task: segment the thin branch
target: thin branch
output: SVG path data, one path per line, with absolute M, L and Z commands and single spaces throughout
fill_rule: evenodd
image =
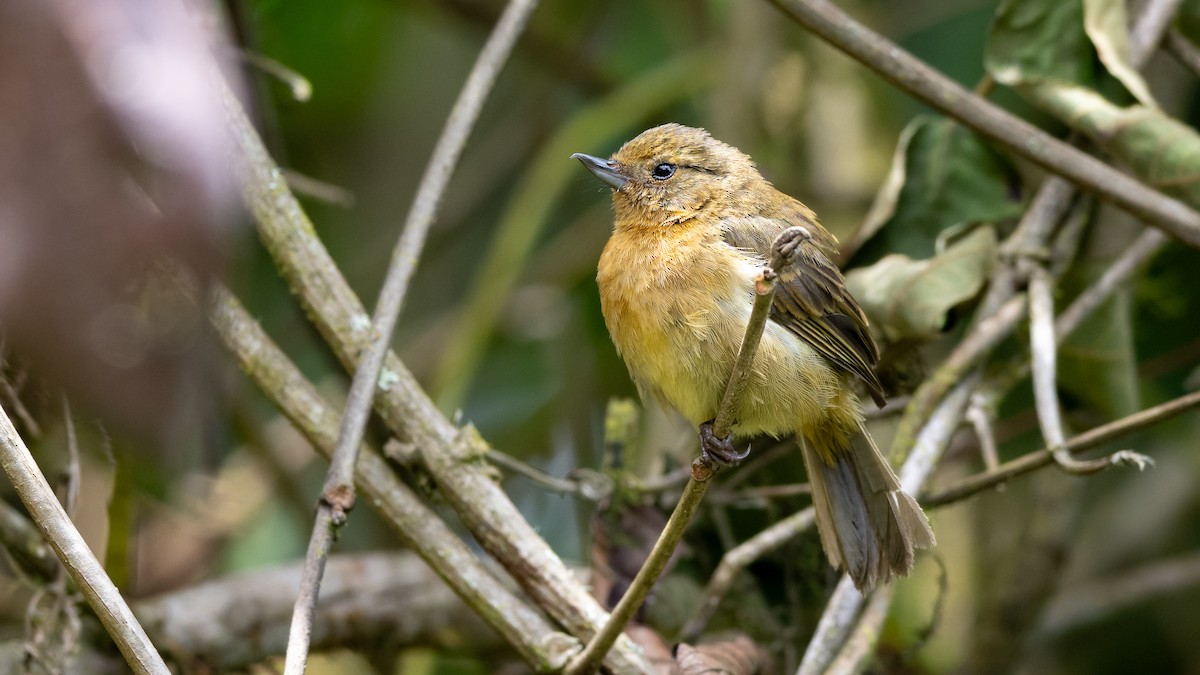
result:
M 604 656 L 644 602 L 668 563 L 700 503 L 717 468 L 703 453 L 692 464 L 692 476 L 667 523 L 643 565 L 601 629 L 564 671 L 569 675 L 594 672 Z M 712 428 L 713 435 L 723 439 L 731 434 L 737 407 L 746 387 L 775 295 L 775 282 L 781 270 L 790 263 L 798 247 L 806 244 L 812 235 L 802 227 L 793 226 L 781 233 L 773 243 L 770 259 L 755 281 L 755 298 L 735 364 L 725 388 Z
M 1164 247 L 1168 240 L 1166 236 L 1156 230 L 1145 230 L 1137 238 L 1116 260 L 1111 263 L 1100 277 L 1071 303 L 1056 319 L 1054 329 L 1060 343 L 1109 298 L 1111 294 Z
M 895 587 L 887 586 L 878 589 L 872 594 L 862 614 L 858 619 L 856 627 L 828 668 L 828 673 L 847 674 L 856 674 L 864 672 L 870 661 L 880 637 L 890 606 Z
M 979 443 L 980 452 L 987 470 L 994 470 L 999 464 L 998 454 L 995 437 L 987 407 L 980 394 L 976 393 L 972 395 L 970 403 L 965 414 L 966 418 L 972 425 Z
M 1177 29 L 1173 29 L 1167 33 L 1166 45 L 1169 52 L 1178 62 L 1190 70 L 1194 74 L 1200 77 L 1200 49 Z
M 497 450 L 489 449 L 486 454 L 486 459 L 497 466 L 522 476 L 542 487 L 555 492 L 580 496 L 591 501 L 600 501 L 612 493 L 612 480 L 607 476 L 593 470 L 582 469 L 571 472 L 576 478 L 560 478 L 547 473 L 529 464 Z
M 566 658 L 550 649 L 549 636 L 563 636 L 522 599 L 507 590 L 446 525 L 406 484 L 398 479 L 382 456 L 365 445 L 355 470 L 355 481 L 386 521 L 393 525 L 412 549 L 473 609 L 515 647 L 518 652 L 538 669 L 560 667 Z M 338 414 L 271 339 L 235 297 L 224 287 L 213 288 L 208 317 L 226 349 L 236 358 L 241 368 L 309 441 L 326 457 L 331 457 L 338 433 Z
M 815 515 L 814 509 L 809 507 L 778 521 L 725 553 L 711 577 L 705 590 L 682 631 L 685 640 L 693 640 L 700 635 L 709 622 L 740 572 L 757 560 L 812 527 Z
M 480 54 L 450 114 L 419 187 L 400 238 L 395 248 L 376 308 L 373 323 L 373 338 L 354 375 L 340 425 L 338 441 L 326 478 L 306 558 L 305 573 L 296 602 L 285 667 L 286 675 L 301 675 L 305 669 L 312 618 L 325 559 L 332 547 L 337 528 L 343 526 L 355 500 L 353 478 L 355 465 L 382 368 L 409 284 L 443 193 L 472 128 L 498 74 L 536 4 L 536 0 L 511 0 Z
M 1130 415 L 1075 436 L 1064 442 L 1062 447 L 1073 454 L 1078 453 L 1169 419 L 1194 408 L 1200 407 L 1200 392 L 1194 392 L 1184 396 Z M 1021 475 L 1051 464 L 1054 457 L 1049 449 L 1042 449 L 1002 464 L 994 471 L 986 472 L 965 478 L 946 488 L 922 499 L 921 503 L 924 508 L 934 508 L 955 502 Z
M 823 39 L 866 65 L 903 90 L 1045 169 L 1062 176 L 1087 190 L 1195 247 L 1200 247 L 1200 214 L 1182 202 L 1166 196 L 1091 156 L 1061 141 L 968 91 L 884 37 L 860 24 L 827 0 L 771 0 L 777 7 Z
M 1050 450 L 1055 463 L 1066 472 L 1077 475 L 1086 475 L 1097 472 L 1119 463 L 1135 464 L 1140 469 L 1153 462 L 1150 458 L 1127 451 L 1121 451 L 1108 457 L 1085 461 L 1075 460 L 1065 446 L 1065 437 L 1058 400 L 1056 378 L 1056 362 L 1057 342 L 1055 338 L 1053 306 L 1053 285 L 1049 273 L 1043 269 L 1037 269 L 1030 281 L 1030 337 L 1032 356 L 1032 370 L 1035 401 L 1039 422 L 1046 445 Z
M 29 513 L 99 618 L 134 672 L 157 675 L 169 675 L 169 670 L 107 574 L 67 515 L 5 412 L 0 409 L 0 462 Z

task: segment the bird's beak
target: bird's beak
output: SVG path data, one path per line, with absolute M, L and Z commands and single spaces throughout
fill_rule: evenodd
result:
M 628 182 L 629 177 L 621 173 L 614 168 L 615 162 L 583 153 L 575 153 L 571 157 L 579 160 L 588 170 L 614 190 L 619 190 Z

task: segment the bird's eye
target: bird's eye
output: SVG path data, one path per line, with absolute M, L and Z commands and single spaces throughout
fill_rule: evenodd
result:
M 676 170 L 676 165 L 669 163 L 661 163 L 656 165 L 652 171 L 653 177 L 658 180 L 666 180 L 673 176 Z

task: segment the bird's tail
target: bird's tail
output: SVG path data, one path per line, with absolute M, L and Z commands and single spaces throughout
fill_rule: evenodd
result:
M 905 576 L 911 569 L 914 559 L 913 548 L 931 548 L 936 542 L 926 516 L 913 498 L 901 489 L 896 475 L 860 422 L 859 427 L 866 442 L 851 442 L 850 434 L 830 427 L 806 431 L 802 445 L 804 460 L 809 476 L 818 529 L 826 555 L 835 568 L 845 567 L 858 589 L 864 593 L 877 583 L 886 582 L 894 575 Z

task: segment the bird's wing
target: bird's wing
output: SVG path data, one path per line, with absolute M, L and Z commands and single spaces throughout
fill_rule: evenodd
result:
M 869 331 L 867 318 L 846 288 L 843 276 L 827 255 L 833 251 L 836 240 L 814 221 L 807 209 L 798 209 L 782 218 L 751 217 L 729 221 L 723 229 L 724 240 L 730 245 L 768 259 L 774 238 L 787 227 L 798 225 L 807 228 L 813 236 L 798 247 L 794 261 L 780 272 L 770 318 L 806 341 L 833 365 L 864 380 L 876 404 L 882 407 L 885 402 L 883 388 L 874 371 L 880 353 Z

